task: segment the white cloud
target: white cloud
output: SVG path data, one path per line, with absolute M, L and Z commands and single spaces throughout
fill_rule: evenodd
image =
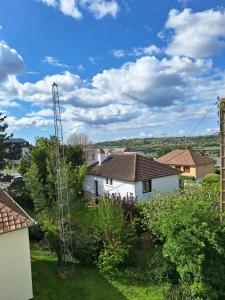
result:
M 191 9 L 185 9 L 181 12 L 174 9 L 170 11 L 168 19 L 165 26 L 168 29 L 173 29 L 173 34 L 170 43 L 166 49 L 166 53 L 170 55 L 178 55 L 191 57 L 195 58 L 199 58 L 208 57 L 219 52 L 225 48 L 225 12 L 221 10 L 221 11 L 210 10 L 199 12 L 194 13 Z
M 107 15 L 110 15 L 115 18 L 117 15 L 119 11 L 119 7 L 118 3 L 114 0 L 109 1 L 101 0 L 80 0 L 81 4 L 86 8 L 94 15 L 96 19 L 101 19 Z
M 78 19 L 78 20 L 82 18 L 82 14 L 78 8 L 77 5 L 78 5 L 78 1 L 76 0 L 60 0 L 60 9 L 63 14 L 73 17 L 74 19 Z
M 140 47 L 134 48 L 132 52 L 131 51 L 131 55 L 137 56 L 141 56 L 157 54 L 161 52 L 161 49 L 154 45 L 150 45 L 146 47 Z
M 65 15 L 70 16 L 76 20 L 80 20 L 83 16 L 83 14 L 81 10 L 82 8 L 88 11 L 92 14 L 93 14 L 95 18 L 99 20 L 108 15 L 110 15 L 115 18 L 117 15 L 119 11 L 119 6 L 116 0 L 62 0 L 42 0 L 42 4 L 43 3 L 49 6 L 56 7 Z
M 30 112 L 25 115 L 28 117 L 52 117 L 53 115 L 53 110 L 51 109 L 42 109 L 42 110 Z
M 129 56 L 132 57 L 132 56 L 136 57 L 147 56 L 151 55 L 158 54 L 161 52 L 161 49 L 154 45 L 148 45 L 150 46 L 142 47 L 135 47 L 131 50 L 130 51 L 126 51 L 122 49 L 114 49 L 112 52 L 113 56 L 117 58 L 121 58 L 125 56 Z
M 42 0 L 43 3 L 49 5 L 47 6 L 51 6 L 56 7 L 57 5 L 57 0 Z
M 53 66 L 65 68 L 69 68 L 69 66 L 65 64 L 60 63 L 57 59 L 51 56 L 45 56 L 43 60 L 43 62 Z
M 125 56 L 126 54 L 125 50 L 119 49 L 118 50 L 114 49 L 112 52 L 113 56 L 117 58 L 121 58 Z
M 12 74 L 16 74 L 21 72 L 23 70 L 24 66 L 23 58 L 21 57 L 15 49 L 10 48 L 7 44 L 0 42 L 0 81 L 7 79 L 8 75 Z
M 7 122 L 9 126 L 9 130 L 11 131 L 15 131 L 22 128 L 39 127 L 41 127 L 50 125 L 54 124 L 52 120 L 48 120 L 44 118 L 38 117 L 27 117 L 17 118 L 13 116 L 8 116 L 7 118 Z

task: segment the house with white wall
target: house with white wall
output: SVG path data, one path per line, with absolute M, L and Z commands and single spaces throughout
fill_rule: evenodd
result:
M 0 190 L 0 286 L 1 294 L 0 299 L 5 300 L 27 300 L 33 298 L 32 283 L 31 270 L 30 253 L 29 240 L 28 227 L 36 223 L 9 195 L 2 190 Z
M 101 149 L 98 155 L 98 161 L 89 166 L 87 172 L 83 185 L 84 194 L 86 199 L 90 200 L 103 195 L 116 193 L 121 195 L 123 197 L 130 193 L 139 200 L 143 200 L 152 196 L 159 192 L 171 192 L 179 188 L 179 177 L 180 171 L 177 170 L 166 165 L 149 159 L 139 154 L 126 152 L 122 154 L 112 154 L 108 156 L 105 154 L 104 150 Z

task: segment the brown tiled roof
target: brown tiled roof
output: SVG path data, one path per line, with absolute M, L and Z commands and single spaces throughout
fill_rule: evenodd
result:
M 175 169 L 168 166 L 152 160 L 138 154 L 124 154 L 118 155 L 114 154 L 110 155 L 100 166 L 97 162 L 88 167 L 88 174 L 98 176 L 104 177 L 108 177 L 122 180 L 135 182 L 139 181 L 148 180 L 161 177 L 179 174 L 180 172 Z
M 0 234 L 22 228 L 31 226 L 31 225 L 35 224 L 35 221 L 17 204 L 7 193 L 0 189 Z
M 158 162 L 170 165 L 174 165 L 191 166 L 201 165 L 206 164 L 210 164 L 215 163 L 215 161 L 204 155 L 203 155 L 196 151 L 192 150 L 177 150 L 179 149 L 172 151 L 156 160 L 158 161 Z

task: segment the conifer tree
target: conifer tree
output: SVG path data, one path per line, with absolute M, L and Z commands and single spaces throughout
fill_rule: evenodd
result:
M 7 127 L 8 129 L 8 124 L 5 122 L 6 118 L 6 116 L 1 113 L 0 114 L 0 170 L 4 169 L 6 163 L 5 159 L 6 159 L 8 155 L 6 151 L 7 144 L 4 141 L 9 138 L 8 134 L 6 132 Z

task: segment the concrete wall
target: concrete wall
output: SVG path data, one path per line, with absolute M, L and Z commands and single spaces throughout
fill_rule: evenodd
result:
M 137 182 L 135 183 L 136 195 L 140 201 L 150 197 L 154 197 L 158 192 L 166 193 L 167 192 L 171 192 L 176 190 L 179 189 L 179 176 L 177 175 L 173 175 L 171 176 L 162 177 L 160 178 L 156 178 L 152 180 L 152 192 L 148 193 L 143 193 L 142 188 L 142 182 Z
M 99 195 L 103 195 L 107 193 L 119 193 L 123 196 L 126 196 L 127 193 L 132 193 L 136 197 L 141 200 L 154 195 L 158 192 L 170 192 L 174 190 L 179 188 L 179 176 L 175 175 L 158 178 L 152 180 L 152 192 L 143 194 L 142 189 L 142 182 L 129 182 L 118 180 L 113 179 L 113 186 L 107 185 L 106 182 L 106 178 L 88 175 L 85 179 L 83 186 L 84 191 L 94 193 L 95 189 L 94 181 L 97 180 L 98 182 Z
M 16 230 L 8 233 L 0 234 L 0 300 L 27 300 L 33 298 L 31 273 L 30 254 L 28 231 L 27 227 L 22 229 Z

